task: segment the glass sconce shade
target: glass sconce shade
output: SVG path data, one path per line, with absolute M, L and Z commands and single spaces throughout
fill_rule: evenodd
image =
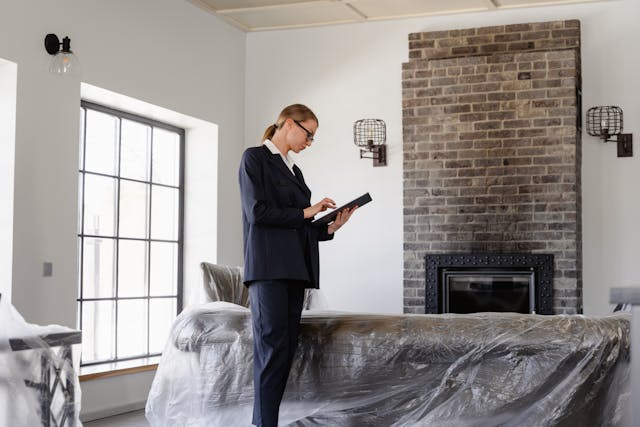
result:
M 61 74 L 76 75 L 80 74 L 80 65 L 78 60 L 76 56 L 71 52 L 58 52 L 52 59 L 49 68 L 49 72 L 56 74 Z

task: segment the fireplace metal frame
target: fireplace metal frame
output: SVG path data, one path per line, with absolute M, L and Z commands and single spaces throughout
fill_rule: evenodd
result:
M 425 254 L 426 281 L 425 304 L 425 313 L 432 314 L 442 313 L 441 300 L 442 285 L 440 272 L 445 268 L 485 269 L 498 268 L 516 268 L 533 270 L 536 283 L 535 302 L 535 313 L 540 314 L 553 314 L 553 293 L 554 259 L 553 254 L 536 254 L 514 253 L 493 254 L 481 253 L 457 253 L 453 254 Z

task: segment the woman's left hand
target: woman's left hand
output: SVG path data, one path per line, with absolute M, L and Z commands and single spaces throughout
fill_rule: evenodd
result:
M 332 234 L 344 225 L 349 219 L 354 212 L 359 206 L 354 207 L 350 209 L 345 208 L 339 211 L 334 222 L 331 223 L 328 227 L 328 234 Z

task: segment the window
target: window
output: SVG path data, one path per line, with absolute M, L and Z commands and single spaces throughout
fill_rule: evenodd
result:
M 182 284 L 184 148 L 185 130 L 82 100 L 80 112 L 79 219 L 78 229 L 79 263 L 78 324 L 83 333 L 81 366 L 160 355 L 166 341 L 171 324 L 182 305 Z

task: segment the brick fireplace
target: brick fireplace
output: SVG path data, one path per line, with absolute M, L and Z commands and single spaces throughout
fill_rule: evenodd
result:
M 423 313 L 425 309 L 425 255 L 443 253 L 513 253 L 552 254 L 554 260 L 553 289 L 553 313 L 582 313 L 580 135 L 581 131 L 580 24 L 578 20 L 568 20 L 409 34 L 409 62 L 403 64 L 403 113 L 404 285 L 404 312 Z

